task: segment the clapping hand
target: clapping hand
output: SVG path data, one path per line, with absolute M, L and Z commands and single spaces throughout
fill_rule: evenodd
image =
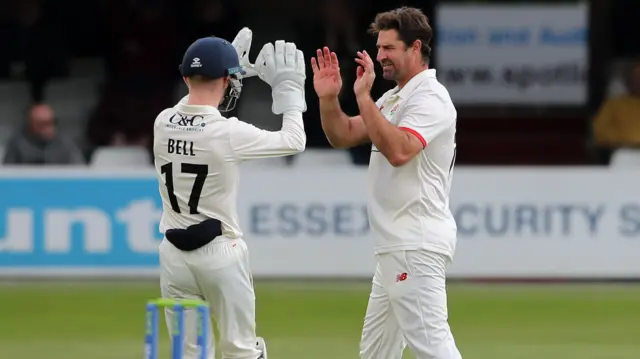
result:
M 354 92 L 357 97 L 360 96 L 369 94 L 374 82 L 376 76 L 375 74 L 374 65 L 373 61 L 366 51 L 359 52 L 357 52 L 358 57 L 355 60 L 358 65 L 356 72 L 357 77 L 354 83 Z
M 338 59 L 335 52 L 331 52 L 328 47 L 324 47 L 323 50 L 317 49 L 317 58 L 312 58 L 311 62 L 314 78 L 313 77 L 314 88 L 319 98 L 338 96 L 342 86 L 342 81 Z

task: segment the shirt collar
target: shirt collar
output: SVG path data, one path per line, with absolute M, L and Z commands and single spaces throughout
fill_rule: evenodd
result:
M 397 85 L 393 92 L 393 96 L 396 96 L 401 98 L 405 98 L 409 96 L 419 85 L 429 78 L 436 78 L 436 69 L 426 69 L 417 74 L 406 83 L 404 87 L 400 88 Z
M 204 114 L 209 115 L 222 116 L 218 109 L 212 106 L 206 105 L 191 105 L 187 104 L 188 100 L 188 95 L 182 98 L 174 107 L 177 110 L 182 113 L 191 114 L 196 114 L 200 115 Z

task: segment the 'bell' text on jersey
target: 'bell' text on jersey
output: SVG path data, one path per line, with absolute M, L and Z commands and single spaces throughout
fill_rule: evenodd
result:
M 155 166 L 163 205 L 163 211 L 160 227 L 161 232 L 174 228 L 182 229 L 210 218 L 214 218 L 222 221 L 222 234 L 230 238 L 242 238 L 242 233 L 237 215 L 236 201 L 239 182 L 239 164 L 244 160 L 291 155 L 305 150 L 306 141 L 301 112 L 290 111 L 284 114 L 282 129 L 278 131 L 266 131 L 232 117 L 224 118 L 215 107 L 187 105 L 188 96 L 175 106 L 161 112 L 155 120 L 153 149 Z
M 403 166 L 393 167 L 385 157 L 373 145 L 368 173 L 369 177 L 369 190 L 368 207 L 370 224 L 375 237 L 377 253 L 399 250 L 426 249 L 452 257 L 456 243 L 456 224 L 449 207 L 449 193 L 456 150 L 455 134 L 457 114 L 447 90 L 437 81 L 434 69 L 427 69 L 415 76 L 401 89 L 397 87 L 387 92 L 376 102 L 377 106 L 388 121 L 415 136 L 421 141 L 424 149 L 410 161 Z

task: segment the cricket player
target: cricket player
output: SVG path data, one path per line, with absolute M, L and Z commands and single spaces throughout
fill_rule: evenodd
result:
M 314 75 L 314 88 L 319 97 L 322 125 L 327 138 L 334 147 L 346 148 L 369 142 L 373 144 L 369 168 L 368 207 L 370 225 L 375 238 L 376 267 L 361 337 L 360 352 L 361 359 L 400 359 L 407 344 L 417 359 L 461 359 L 448 323 L 445 269 L 452 259 L 456 244 L 456 224 L 449 207 L 449 193 L 456 150 L 456 111 L 447 90 L 437 80 L 435 70 L 428 67 L 432 31 L 427 18 L 420 10 L 411 7 L 378 14 L 370 30 L 377 35 L 377 60 L 382 66 L 383 77 L 398 84 L 375 102 L 369 94 L 375 78 L 374 63 L 366 51 L 357 53 L 357 79 L 354 84 L 360 115 L 349 118 L 341 109 L 337 98 L 342 84 L 337 56 L 325 46 L 311 62 Z
M 268 359 L 264 340 L 256 337 L 255 297 L 247 247 L 238 218 L 236 201 L 239 181 L 239 165 L 242 161 L 261 158 L 292 155 L 304 151 L 306 143 L 302 115 L 306 108 L 304 92 L 305 72 L 304 56 L 295 44 L 278 41 L 265 44 L 258 56 L 255 70 L 260 78 L 272 87 L 273 113 L 284 116 L 281 131 L 264 131 L 233 117 L 227 118 L 221 113 L 232 109 L 241 92 L 242 80 L 249 70 L 240 65 L 239 55 L 248 54 L 248 46 L 241 50 L 220 37 L 199 38 L 185 52 L 180 70 L 190 93 L 175 106 L 164 110 L 157 116 L 154 126 L 154 157 L 163 209 L 160 228 L 165 237 L 159 246 L 161 291 L 164 298 L 207 300 L 219 330 L 219 344 L 222 358 L 247 359 Z M 196 312 L 188 311 L 185 315 L 184 359 L 198 359 L 198 352 L 196 344 Z M 209 359 L 215 358 L 214 337 L 208 337 Z M 167 324 L 171 332 L 173 313 L 169 308 L 165 313 Z

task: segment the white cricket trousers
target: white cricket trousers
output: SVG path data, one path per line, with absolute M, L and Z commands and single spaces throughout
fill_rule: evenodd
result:
M 377 255 L 377 265 L 364 321 L 360 347 L 360 359 L 401 359 L 404 350 L 407 345 L 417 359 L 462 359 L 461 355 L 456 346 L 448 321 L 445 269 L 449 259 L 444 255 L 425 250 L 411 250 L 407 251 L 396 251 Z
M 174 299 L 197 299 L 207 301 L 210 305 L 211 314 L 217 323 L 220 349 L 223 359 L 257 359 L 262 353 L 256 348 L 255 315 L 255 296 L 249 262 L 247 244 L 241 239 L 230 239 L 219 235 L 215 240 L 196 250 L 188 252 L 180 251 L 164 238 L 159 247 L 160 265 L 160 280 L 162 297 Z M 185 310 L 184 359 L 197 359 L 199 352 L 196 344 L 197 314 L 196 310 Z M 209 330 L 208 347 L 209 359 L 215 359 L 215 340 L 212 330 Z M 173 322 L 173 310 L 168 307 L 165 311 L 165 317 L 170 334 Z

